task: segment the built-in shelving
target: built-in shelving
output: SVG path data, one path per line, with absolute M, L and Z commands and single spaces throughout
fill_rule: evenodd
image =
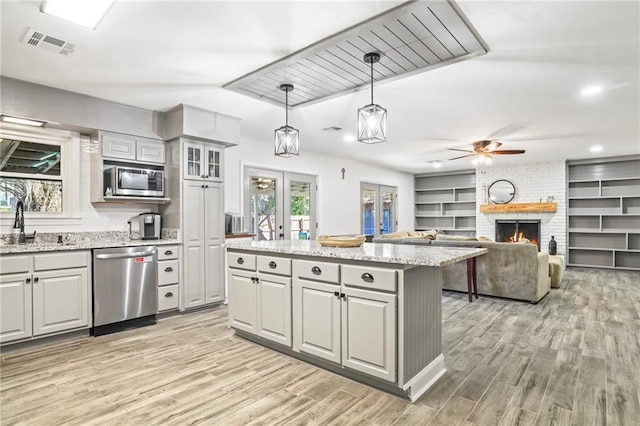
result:
M 463 171 L 461 172 L 451 172 L 414 175 L 415 200 L 414 207 L 415 230 L 428 230 L 437 229 L 448 233 L 460 235 L 476 235 L 476 198 L 475 171 Z
M 572 161 L 567 165 L 568 187 L 567 195 L 568 201 L 568 265 L 606 268 L 640 270 L 640 155 L 590 160 Z

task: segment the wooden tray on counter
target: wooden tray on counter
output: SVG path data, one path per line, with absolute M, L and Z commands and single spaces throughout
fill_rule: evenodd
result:
M 338 236 L 320 235 L 317 240 L 320 245 L 324 247 L 357 247 L 362 245 L 365 240 L 365 235 L 345 236 Z

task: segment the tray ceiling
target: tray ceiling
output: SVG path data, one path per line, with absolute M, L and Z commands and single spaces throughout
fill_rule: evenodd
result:
M 382 54 L 380 62 L 374 65 L 374 80 L 379 81 L 395 79 L 460 61 L 487 53 L 487 46 L 454 3 L 447 1 L 414 1 L 406 3 L 309 46 L 290 55 L 224 85 L 224 88 L 278 105 L 284 105 L 285 95 L 277 88 L 284 83 L 294 84 L 294 91 L 289 93 L 289 104 L 292 108 L 353 91 L 370 84 L 370 66 L 362 60 L 365 53 L 376 51 Z

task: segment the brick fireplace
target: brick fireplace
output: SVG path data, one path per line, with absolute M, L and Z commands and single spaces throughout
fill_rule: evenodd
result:
M 541 219 L 519 219 L 513 220 L 497 219 L 495 222 L 495 242 L 518 242 L 527 239 L 533 244 L 537 245 L 539 252 L 541 248 L 540 242 L 541 236 Z

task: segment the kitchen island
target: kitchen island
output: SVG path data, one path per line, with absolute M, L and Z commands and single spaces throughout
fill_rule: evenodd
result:
M 442 349 L 442 317 L 441 313 L 442 267 L 487 253 L 484 248 L 437 247 L 370 243 L 354 248 L 324 248 L 314 241 L 281 240 L 227 244 L 227 269 L 229 288 L 229 324 L 239 336 L 361 382 L 410 399 L 413 403 L 445 373 Z

